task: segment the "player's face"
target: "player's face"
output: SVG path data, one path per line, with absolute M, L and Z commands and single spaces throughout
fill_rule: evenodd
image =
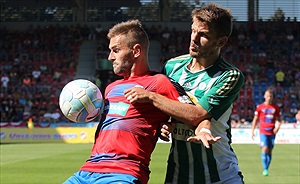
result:
M 108 59 L 108 60 L 112 61 L 114 73 L 117 75 L 121 76 L 128 77 L 130 76 L 131 70 L 133 66 L 134 60 L 132 49 L 128 47 L 126 43 L 124 42 L 125 36 L 126 35 L 119 35 L 114 37 L 113 36 L 110 40 L 110 44 L 109 45 L 110 53 Z
M 195 18 L 193 18 L 193 23 L 191 27 L 192 30 L 189 51 L 190 55 L 195 58 L 206 58 L 217 52 L 219 52 L 218 41 L 215 31 L 214 33 L 205 22 L 202 22 Z
M 264 95 L 265 101 L 269 104 L 271 104 L 273 99 L 273 94 L 271 92 L 267 91 L 266 91 Z

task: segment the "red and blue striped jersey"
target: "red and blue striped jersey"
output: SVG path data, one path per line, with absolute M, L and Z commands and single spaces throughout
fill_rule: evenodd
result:
M 259 129 L 261 134 L 270 135 L 274 135 L 273 129 L 275 128 L 276 119 L 279 119 L 281 116 L 280 108 L 277 105 L 273 104 L 268 105 L 263 103 L 258 105 L 255 111 L 255 115 L 259 117 Z
M 143 183 L 147 183 L 150 172 L 149 168 L 150 157 L 155 147 L 158 137 L 159 126 L 161 122 L 167 121 L 170 117 L 149 103 L 139 103 L 131 104 L 124 96 L 124 90 L 137 86 L 162 95 L 174 100 L 179 100 L 182 94 L 186 96 L 184 90 L 180 88 L 180 86 L 172 83 L 169 78 L 161 74 L 152 75 L 148 74 L 141 77 L 133 77 L 126 79 L 118 80 L 107 86 L 105 93 L 105 103 L 104 112 L 96 131 L 95 138 L 95 142 L 93 147 L 91 156 L 82 167 L 81 170 L 92 172 L 111 173 L 117 173 L 130 174 L 138 178 Z

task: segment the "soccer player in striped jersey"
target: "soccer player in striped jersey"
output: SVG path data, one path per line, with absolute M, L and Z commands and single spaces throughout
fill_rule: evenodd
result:
M 273 99 L 274 95 L 272 90 L 269 89 L 265 91 L 264 95 L 265 101 L 257 106 L 254 115 L 255 113 L 252 123 L 252 139 L 254 139 L 255 135 L 254 131 L 259 121 L 260 142 L 261 152 L 261 159 L 264 170 L 263 171 L 263 176 L 268 176 L 269 172 L 268 169 L 271 162 L 272 156 L 272 151 L 274 147 L 276 133 L 278 132 L 282 121 L 281 116 L 280 108 L 275 104 L 274 105 Z
M 164 67 L 164 73 L 179 83 L 197 102 L 193 109 L 187 108 L 188 104 L 183 104 L 166 98 L 161 95 L 137 89 L 133 90 L 132 94 L 135 94 L 135 102 L 144 101 L 148 101 L 153 104 L 159 109 L 178 120 L 186 123 L 176 122 L 175 128 L 172 133 L 172 142 L 168 162 L 165 184 L 243 184 L 243 177 L 239 167 L 237 157 L 231 146 L 231 134 L 230 115 L 232 111 L 234 101 L 238 98 L 239 92 L 244 83 L 244 76 L 238 68 L 221 56 L 221 49 L 227 42 L 232 30 L 232 16 L 230 10 L 222 8 L 214 3 L 192 10 L 192 16 L 191 37 L 189 50 L 189 54 L 180 56 L 169 60 Z M 202 132 L 222 137 L 219 141 L 207 148 L 196 142 L 203 139 L 199 137 Z M 206 128 L 196 129 L 198 123 L 205 119 L 210 119 L 210 130 Z M 190 116 L 190 123 L 182 117 Z M 162 129 L 167 132 L 170 130 Z

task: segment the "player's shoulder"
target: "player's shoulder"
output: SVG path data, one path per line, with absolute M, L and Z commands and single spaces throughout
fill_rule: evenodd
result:
M 183 62 L 188 60 L 192 58 L 191 57 L 189 54 L 186 54 L 182 55 L 172 58 L 167 61 L 167 63 L 173 63 L 176 62 L 174 63 L 179 62 Z
M 167 78 L 167 76 L 163 74 L 156 71 L 151 71 L 150 70 L 149 75 L 156 78 Z
M 155 76 L 158 83 L 162 84 L 162 85 L 167 83 L 171 83 L 171 78 L 163 74 L 159 73 L 158 73 L 153 76 Z
M 257 109 L 264 109 L 269 106 L 264 103 L 261 103 L 257 105 Z
M 236 66 L 231 62 L 226 59 L 227 58 L 221 57 L 220 60 L 220 65 L 219 63 L 220 67 L 227 69 L 235 69 L 239 70 L 237 66 Z
M 260 109 L 263 105 L 264 107 L 264 103 L 260 103 L 262 104 L 257 104 L 256 109 Z
M 169 75 L 175 68 L 178 69 L 183 68 L 180 66 L 183 66 L 190 62 L 192 59 L 192 58 L 189 54 L 185 54 L 185 55 L 178 56 L 170 59 L 165 63 L 163 68 L 162 73 Z
M 239 68 L 229 61 L 222 57 L 221 57 L 218 63 L 219 68 L 224 71 L 225 74 L 240 80 L 242 81 L 246 78 L 245 77 L 243 73 Z
M 156 73 L 156 74 L 152 76 L 156 77 L 156 81 L 158 85 L 162 85 L 166 86 L 171 85 L 175 85 L 173 84 L 177 82 L 175 81 L 171 78 L 166 75 L 160 73 Z
M 273 103 L 272 102 L 272 106 L 276 109 L 280 109 L 280 108 L 277 104 Z

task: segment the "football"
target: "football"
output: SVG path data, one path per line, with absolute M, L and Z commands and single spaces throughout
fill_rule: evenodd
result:
M 66 84 L 63 88 L 60 94 L 59 99 L 59 106 L 62 112 L 66 118 L 74 122 L 80 123 L 81 122 L 89 122 L 95 119 L 98 115 L 102 113 L 103 109 L 103 99 L 102 94 L 98 87 L 95 84 L 88 80 L 82 79 L 76 79 Z

